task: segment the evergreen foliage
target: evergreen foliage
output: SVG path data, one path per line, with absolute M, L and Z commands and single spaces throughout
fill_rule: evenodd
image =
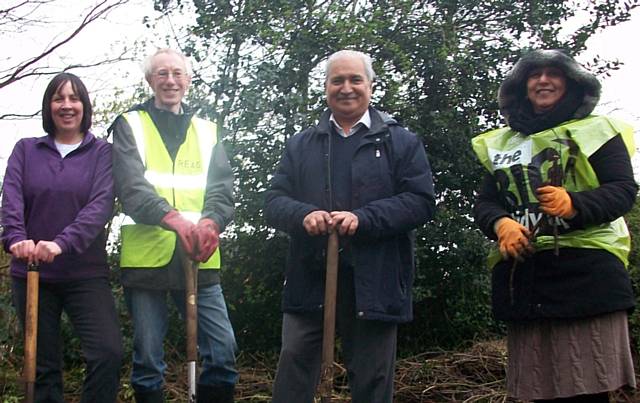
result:
M 322 60 L 343 47 L 371 53 L 378 76 L 373 94 L 373 105 L 388 112 L 422 138 L 432 164 L 438 197 L 438 212 L 435 221 L 418 231 L 414 322 L 401 328 L 399 345 L 404 354 L 457 346 L 501 332 L 490 316 L 490 274 L 484 263 L 488 243 L 476 228 L 469 214 L 482 171 L 469 146 L 471 136 L 501 124 L 496 101 L 497 89 L 506 72 L 525 48 L 564 48 L 575 55 L 585 50 L 587 38 L 600 30 L 627 20 L 630 10 L 638 6 L 639 0 L 554 1 L 460 0 L 421 1 L 303 0 L 226 0 L 220 1 L 192 0 L 197 16 L 194 26 L 177 27 L 188 34 L 182 49 L 197 62 L 189 103 L 224 128 L 224 139 L 236 176 L 236 218 L 223 241 L 223 285 L 241 351 L 278 351 L 280 335 L 280 295 L 287 237 L 268 228 L 262 216 L 263 196 L 287 138 L 316 121 L 324 106 Z M 10 396 L 16 393 L 22 351 L 18 325 L 11 306 L 7 256 L 0 253 L 0 353 L 5 359 L 0 366 L 0 395 Z M 78 341 L 65 347 L 65 364 L 68 369 L 81 367 Z M 119 285 L 114 285 L 125 332 L 125 345 L 130 349 L 130 329 Z M 635 236 L 630 270 L 636 291 L 640 282 L 638 266 L 638 240 Z M 617 63 L 595 58 L 587 67 L 601 75 L 617 67 Z M 175 346 L 182 344 L 182 327 L 174 313 L 169 343 Z M 639 206 L 627 216 L 633 235 L 640 232 Z M 636 314 L 630 319 L 635 348 L 640 347 L 640 322 Z M 177 0 L 176 14 L 187 8 L 187 1 Z M 132 102 L 118 100 L 113 103 L 118 111 Z M 162 9 L 172 2 L 156 0 L 157 9 Z M 72 332 L 66 323 L 64 337 L 68 341 Z M 567 20 L 577 27 L 566 33 Z
M 190 102 L 226 129 L 225 139 L 236 175 L 237 211 L 234 228 L 223 243 L 225 254 L 224 284 L 233 321 L 242 349 L 278 349 L 280 317 L 278 310 L 286 243 L 284 236 L 267 228 L 261 212 L 263 195 L 287 138 L 316 121 L 324 107 L 322 61 L 338 49 L 351 48 L 371 54 L 377 75 L 372 103 L 380 109 L 388 112 L 422 138 L 433 167 L 438 199 L 438 213 L 434 222 L 419 230 L 415 300 L 416 321 L 402 328 L 400 346 L 412 352 L 430 346 L 450 347 L 498 331 L 489 314 L 489 275 L 484 262 L 486 242 L 474 225 L 469 213 L 482 171 L 469 146 L 471 136 L 500 124 L 496 98 L 497 89 L 507 70 L 526 48 L 563 48 L 576 55 L 585 49 L 585 41 L 597 31 L 629 19 L 629 12 L 639 1 L 488 1 L 452 0 L 430 1 L 398 0 L 391 1 L 303 0 L 282 1 L 236 0 L 217 1 L 193 0 L 197 21 L 189 27 L 183 49 L 199 63 Z M 616 63 L 595 59 L 588 67 L 601 74 L 616 67 Z M 569 20 L 577 26 L 574 31 L 563 30 Z M 178 13 L 187 4 L 177 1 Z M 162 9 L 167 2 L 156 2 L 157 9 Z

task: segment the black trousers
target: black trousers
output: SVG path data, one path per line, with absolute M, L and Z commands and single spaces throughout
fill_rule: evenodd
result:
M 339 276 L 336 315 L 336 326 L 342 342 L 342 349 L 353 403 L 391 403 L 393 399 L 393 385 L 397 338 L 397 324 L 385 322 L 358 319 L 355 310 L 355 302 L 353 276 L 350 271 L 342 268 Z M 283 314 L 282 345 L 273 391 L 273 403 L 312 403 L 320 374 L 323 325 L 323 312 L 305 314 Z
M 97 278 L 57 283 L 40 283 L 39 290 L 37 351 L 35 402 L 48 402 L 63 403 L 62 362 L 62 342 L 60 333 L 61 313 L 65 312 L 73 326 L 74 332 L 80 339 L 86 367 L 81 403 L 112 403 L 116 401 L 119 386 L 120 370 L 123 356 L 122 339 L 113 296 L 107 279 Z M 26 297 L 26 279 L 12 278 L 12 298 L 20 321 L 24 329 Z

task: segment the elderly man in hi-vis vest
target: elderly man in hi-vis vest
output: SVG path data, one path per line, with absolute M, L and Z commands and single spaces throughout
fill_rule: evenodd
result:
M 119 116 L 110 128 L 114 143 L 114 176 L 116 192 L 126 216 L 121 229 L 121 277 L 127 305 L 133 321 L 134 331 L 133 362 L 131 380 L 137 402 L 163 402 L 164 363 L 163 341 L 168 327 L 167 293 L 171 296 L 178 310 L 184 313 L 184 274 L 181 263 L 183 254 L 200 263 L 198 274 L 198 351 L 203 363 L 197 391 L 198 402 L 232 402 L 238 375 L 235 365 L 236 342 L 220 284 L 220 252 L 218 248 L 218 237 L 232 219 L 234 208 L 232 191 L 233 177 L 229 162 L 218 136 L 215 123 L 199 118 L 182 101 L 191 81 L 192 73 L 188 59 L 182 54 L 170 49 L 160 49 L 144 61 L 145 78 L 153 91 L 153 97 Z

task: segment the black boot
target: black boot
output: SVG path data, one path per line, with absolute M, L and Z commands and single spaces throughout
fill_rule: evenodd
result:
M 234 403 L 234 395 L 235 385 L 231 384 L 212 385 L 198 384 L 197 387 L 197 403 Z
M 165 403 L 163 392 L 160 388 L 159 390 L 137 391 L 134 392 L 135 399 L 136 403 Z

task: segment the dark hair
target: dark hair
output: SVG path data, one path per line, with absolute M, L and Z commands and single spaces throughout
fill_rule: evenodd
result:
M 70 82 L 74 92 L 79 98 L 83 106 L 83 114 L 80 127 L 80 131 L 84 133 L 88 132 L 92 124 L 92 107 L 88 92 L 83 82 L 74 74 L 64 72 L 56 75 L 49 83 L 45 91 L 42 102 L 42 123 L 44 131 L 50 135 L 55 135 L 56 129 L 51 112 L 51 102 L 54 96 L 65 83 Z

